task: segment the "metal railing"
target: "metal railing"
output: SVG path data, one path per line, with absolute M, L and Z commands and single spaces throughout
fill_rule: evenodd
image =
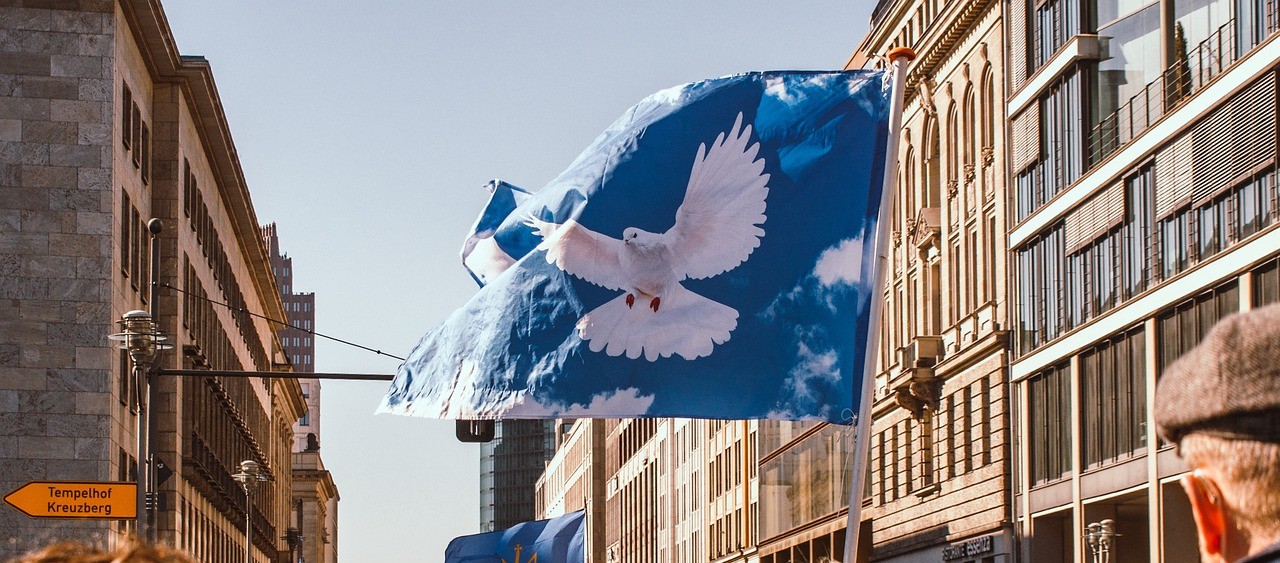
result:
M 1249 36 L 1237 36 L 1238 21 L 1231 18 L 1191 50 L 1177 56 L 1174 62 L 1158 77 L 1109 115 L 1103 118 L 1087 133 L 1088 157 L 1086 168 L 1091 169 L 1148 129 L 1177 106 L 1204 87 L 1228 67 L 1280 27 L 1274 16 L 1277 0 L 1267 0 L 1265 29 L 1247 30 Z

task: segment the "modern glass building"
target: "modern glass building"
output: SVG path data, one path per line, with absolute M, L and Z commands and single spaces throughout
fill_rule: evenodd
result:
M 496 423 L 495 439 L 481 445 L 480 490 L 480 523 L 482 532 L 505 529 L 522 522 L 533 520 L 538 512 L 535 502 L 536 483 L 554 454 L 556 447 L 556 420 L 507 420 Z
M 1280 232 L 1276 226 L 1276 72 L 1280 57 L 1276 0 L 1010 0 L 1007 4 L 1008 61 L 1009 171 L 1015 191 L 1008 235 L 1014 267 L 1014 347 L 1011 367 L 1016 467 L 1014 497 L 1022 560 L 1041 562 L 1095 561 L 1109 542 L 1111 561 L 1198 561 L 1190 511 L 1176 480 L 1185 470 L 1171 446 L 1154 436 L 1151 409 L 1155 385 L 1167 365 L 1195 344 L 1218 318 L 1280 299 Z M 1102 521 L 1112 520 L 1115 534 L 1099 542 Z

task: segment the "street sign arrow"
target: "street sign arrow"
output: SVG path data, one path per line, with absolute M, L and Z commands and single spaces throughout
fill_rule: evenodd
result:
M 4 501 L 28 516 L 36 518 L 103 519 L 121 520 L 136 518 L 137 487 L 135 483 L 119 482 L 53 481 L 32 481 L 5 496 Z

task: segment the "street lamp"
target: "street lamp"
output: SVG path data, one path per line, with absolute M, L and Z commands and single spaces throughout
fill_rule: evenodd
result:
M 1086 526 L 1086 539 L 1092 553 L 1094 563 L 1109 563 L 1114 539 L 1122 534 L 1116 533 L 1114 519 L 1105 519 L 1099 522 L 1091 523 Z
M 267 476 L 261 474 L 259 464 L 251 459 L 240 462 L 240 472 L 233 475 L 234 479 L 242 484 L 245 494 L 245 518 L 246 522 L 245 563 L 251 563 L 252 559 L 251 553 L 252 549 L 252 493 L 261 482 L 269 480 Z
M 151 513 L 156 501 L 152 454 L 150 450 L 151 416 L 149 406 L 153 400 L 151 378 L 154 373 L 154 361 L 159 351 L 172 348 L 166 337 L 160 333 L 150 312 L 135 309 L 124 314 L 119 322 L 122 332 L 109 335 L 109 339 L 118 343 L 119 348 L 126 350 L 131 360 L 132 372 L 135 383 L 138 412 L 135 429 L 137 447 L 135 468 L 138 492 L 136 518 L 138 534 L 148 541 L 155 541 Z

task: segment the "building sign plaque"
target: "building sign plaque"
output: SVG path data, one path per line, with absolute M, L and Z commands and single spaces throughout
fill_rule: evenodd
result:
M 942 557 L 943 561 L 949 561 L 987 554 L 991 553 L 994 549 L 994 540 L 992 536 L 985 536 L 949 545 L 942 550 Z

